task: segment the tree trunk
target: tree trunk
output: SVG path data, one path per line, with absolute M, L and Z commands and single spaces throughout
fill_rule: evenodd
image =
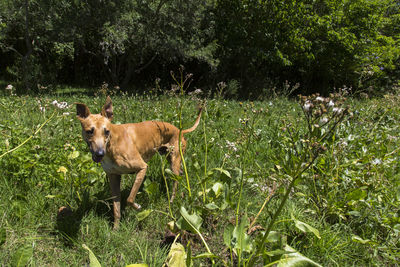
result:
M 29 15 L 28 4 L 28 0 L 25 0 L 24 6 L 25 12 L 25 43 L 27 51 L 23 57 L 22 62 L 23 76 L 23 80 L 25 88 L 26 91 L 30 91 L 31 87 L 29 79 L 29 58 L 31 55 L 33 50 L 32 49 L 32 42 L 29 37 Z

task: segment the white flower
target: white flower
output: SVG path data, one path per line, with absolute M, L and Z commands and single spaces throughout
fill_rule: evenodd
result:
M 202 90 L 201 89 L 197 89 L 194 91 L 194 94 L 198 95 L 196 94 L 201 94 L 202 92 Z
M 378 165 L 382 163 L 382 160 L 378 159 L 374 159 L 371 163 L 374 165 Z
M 325 101 L 324 100 L 324 98 L 319 96 L 318 97 L 317 96 L 315 100 L 321 102 Z
M 68 107 L 68 103 L 66 102 L 59 102 L 56 100 L 55 99 L 52 103 L 54 106 L 60 109 L 64 109 Z
M 307 111 L 309 111 L 311 107 L 312 104 L 311 103 L 309 100 L 307 100 L 304 106 L 304 110 Z
M 40 106 L 39 108 L 41 112 L 45 112 L 45 107 Z
M 331 99 L 328 104 L 328 107 L 333 107 L 334 105 L 334 103 Z
M 68 103 L 66 102 L 59 102 L 57 106 L 58 108 L 63 109 L 68 107 Z
M 68 112 L 64 112 L 63 115 L 65 116 L 69 116 L 71 114 Z
M 323 124 L 328 122 L 328 118 L 327 117 L 323 117 L 322 119 L 321 117 L 320 123 Z
M 331 110 L 335 113 L 339 113 L 338 114 L 342 113 L 343 109 L 342 108 L 338 108 L 336 107 Z
M 11 90 L 9 91 L 13 90 L 14 86 L 13 88 L 13 85 L 9 84 L 10 85 L 6 85 L 8 86 L 4 89 L 9 90 Z
M 226 139 L 227 147 L 231 149 L 235 152 L 237 151 L 237 147 L 236 147 L 234 142 L 231 142 L 227 140 Z

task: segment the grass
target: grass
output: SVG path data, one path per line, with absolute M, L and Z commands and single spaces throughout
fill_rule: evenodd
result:
M 92 112 L 99 112 L 106 97 L 90 97 L 82 95 L 45 95 L 36 97 L 20 96 L 0 96 L 0 155 L 34 136 L 19 149 L 0 158 L 0 262 L 8 266 L 24 258 L 30 266 L 82 266 L 89 262 L 88 252 L 81 245 L 88 245 L 103 266 L 123 266 L 134 263 L 145 263 L 151 266 L 162 266 L 168 254 L 168 246 L 164 246 L 168 232 L 167 223 L 172 220 L 168 214 L 168 204 L 162 169 L 162 156 L 155 156 L 150 162 L 145 182 L 136 199 L 149 214 L 141 220 L 133 209 L 122 207 L 121 229 L 112 232 L 112 206 L 106 178 L 100 166 L 92 162 L 88 150 L 81 137 L 79 123 L 75 116 L 74 101 L 88 104 Z M 271 253 L 286 243 L 321 266 L 346 266 L 395 265 L 399 259 L 399 205 L 400 197 L 398 136 L 400 115 L 399 98 L 394 95 L 385 98 L 366 100 L 347 100 L 354 115 L 341 124 L 330 141 L 329 147 L 301 177 L 296 183 L 282 212 L 273 226 L 273 234 L 266 245 L 268 255 L 264 254 L 264 262 L 278 258 Z M 188 198 L 184 178 L 180 181 L 179 194 L 172 207 L 172 214 L 178 221 L 181 207 L 186 207 L 191 215 L 200 217 L 202 222 L 199 228 L 211 251 L 218 256 L 214 261 L 217 266 L 228 264 L 233 266 L 238 263 L 237 255 L 243 254 L 241 264 L 246 263 L 276 209 L 290 179 L 282 170 L 290 160 L 294 161 L 290 131 L 304 133 L 306 124 L 300 106 L 296 101 L 280 98 L 257 102 L 241 102 L 218 99 L 209 99 L 200 125 L 195 132 L 188 134 L 188 148 L 185 156 L 193 198 Z M 113 96 L 114 123 L 136 122 L 144 120 L 164 120 L 178 126 L 180 98 L 166 95 Z M 269 194 L 273 195 L 255 222 L 256 229 L 243 236 L 248 247 L 229 247 L 224 241 L 224 233 L 238 222 L 245 221 L 246 227 L 254 219 Z M 182 230 L 179 240 L 187 248 L 189 242 L 194 256 L 207 251 L 199 236 Z M 190 127 L 195 120 L 197 101 L 185 96 L 182 114 L 184 128 Z M 133 175 L 123 177 L 122 188 L 123 199 L 127 198 L 134 179 Z M 58 102 L 65 101 L 70 105 L 61 111 L 51 104 L 55 98 Z M 302 222 L 318 230 L 319 237 L 307 228 L 296 227 L 296 222 Z M 211 258 L 195 260 L 196 264 L 212 265 Z M 33 134 L 55 112 L 54 116 L 37 134 Z M 60 207 L 71 207 L 63 214 L 57 214 Z M 20 256 L 23 251 L 28 257 Z

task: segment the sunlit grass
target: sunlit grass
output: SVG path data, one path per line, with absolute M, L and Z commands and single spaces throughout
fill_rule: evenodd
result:
M 145 182 L 136 199 L 145 209 L 155 210 L 141 222 L 137 218 L 137 211 L 123 207 L 120 231 L 112 231 L 112 208 L 108 184 L 100 166 L 92 162 L 87 148 L 81 137 L 80 125 L 75 117 L 74 101 L 88 104 L 92 112 L 100 112 L 105 96 L 63 95 L 34 97 L 22 96 L 4 96 L 0 98 L 0 154 L 14 148 L 31 136 L 55 112 L 55 116 L 22 147 L 0 159 L 0 224 L 6 238 L 0 237 L 0 261 L 9 266 L 19 249 L 26 246 L 34 248 L 29 262 L 37 266 L 55 266 L 59 265 L 80 266 L 88 263 L 88 254 L 81 244 L 86 244 L 104 266 L 124 266 L 128 264 L 145 262 L 150 266 L 162 266 L 168 251 L 162 246 L 167 230 L 166 224 L 172 219 L 160 212 L 168 213 L 167 197 L 162 175 L 160 158 L 156 156 L 150 162 Z M 400 225 L 398 218 L 399 165 L 398 160 L 400 108 L 398 98 L 393 95 L 389 98 L 358 101 L 349 99 L 354 116 L 339 127 L 334 146 L 324 154 L 306 174 L 307 178 L 299 180 L 273 230 L 285 234 L 288 244 L 306 256 L 324 266 L 369 265 L 390 265 L 396 263 Z M 245 170 L 241 202 L 238 217 L 244 218 L 245 213 L 250 221 L 255 217 L 271 189 L 277 184 L 275 195 L 260 215 L 255 225 L 260 227 L 250 235 L 256 238 L 267 224 L 283 193 L 279 186 L 288 182 L 287 178 L 278 175 L 276 158 L 278 144 L 286 144 L 285 128 L 289 125 L 301 130 L 305 127 L 300 106 L 294 101 L 280 98 L 255 103 L 209 99 L 199 127 L 187 136 L 188 147 L 185 157 L 193 195 L 197 197 L 194 204 L 187 202 L 187 193 L 181 183 L 177 198 L 171 210 L 178 217 L 180 207 L 193 205 L 194 209 L 203 202 L 204 183 L 209 191 L 216 181 L 226 180 L 222 173 L 215 171 L 203 184 L 205 155 L 207 146 L 207 171 L 222 167 L 231 174 L 230 186 L 231 198 L 237 201 L 239 192 L 238 167 Z M 166 95 L 158 96 L 113 96 L 114 123 L 136 122 L 144 120 L 164 120 L 178 126 L 178 98 Z M 212 252 L 223 258 L 229 259 L 230 255 L 223 242 L 224 228 L 235 223 L 237 212 L 235 203 L 226 203 L 222 194 L 218 197 L 211 194 L 206 197 L 206 205 L 212 202 L 219 207 L 227 206 L 222 210 L 202 209 L 202 232 Z M 182 112 L 183 128 L 191 126 L 196 117 L 197 101 L 186 96 Z M 291 215 L 319 230 L 321 238 L 299 231 L 294 225 Z M 180 240 L 185 244 L 190 241 L 194 255 L 205 252 L 201 239 L 192 234 L 188 234 Z M 247 136 L 243 130 L 247 120 L 252 120 L 256 114 L 253 110 L 264 110 L 257 114 L 250 144 L 246 144 Z M 134 179 L 133 175 L 123 177 L 122 188 L 123 199 L 126 199 Z M 73 213 L 57 219 L 58 209 L 68 205 Z M 51 103 L 55 100 L 68 102 L 68 107 L 60 110 Z

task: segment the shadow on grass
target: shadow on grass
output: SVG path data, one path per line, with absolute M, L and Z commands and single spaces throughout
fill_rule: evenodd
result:
M 111 194 L 108 187 L 107 187 L 93 196 L 86 194 L 82 199 L 82 201 L 75 199 L 76 203 L 80 203 L 77 209 L 74 210 L 67 206 L 59 207 L 55 229 L 56 230 L 55 234 L 60 236 L 60 237 L 64 242 L 66 246 L 70 246 L 74 245 L 74 240 L 77 240 L 82 220 L 88 212 L 94 212 L 95 216 L 106 218 L 111 229 L 114 221 L 113 212 L 113 204 L 111 198 Z M 126 201 L 130 192 L 130 188 L 124 188 L 121 192 L 121 221 L 124 220 L 125 209 L 127 208 Z M 147 197 L 143 194 L 141 199 L 143 202 L 142 206 L 142 210 L 146 209 L 148 205 Z M 139 191 L 139 192 L 143 192 L 143 185 Z M 132 209 L 129 206 L 128 209 Z

